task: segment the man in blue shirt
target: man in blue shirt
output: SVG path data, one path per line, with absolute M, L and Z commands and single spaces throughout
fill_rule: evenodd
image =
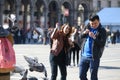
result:
M 98 80 L 98 76 L 97 76 L 99 64 L 100 62 L 100 58 L 102 55 L 106 41 L 106 30 L 102 27 L 100 23 L 99 16 L 97 15 L 91 15 L 89 18 L 89 22 L 85 29 L 81 35 L 81 39 L 83 40 L 81 48 L 81 53 L 80 68 L 80 76 L 79 74 L 80 80 L 88 80 L 87 77 L 87 72 L 90 67 L 91 78 L 90 76 L 91 79 L 89 80 Z

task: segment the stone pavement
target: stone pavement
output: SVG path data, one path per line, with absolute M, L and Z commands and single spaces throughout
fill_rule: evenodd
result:
M 120 80 L 120 44 L 112 45 L 110 43 L 109 47 L 106 47 L 103 55 L 101 59 L 101 61 L 99 71 L 98 77 L 99 75 L 99 80 Z M 45 66 L 47 70 L 48 76 L 49 79 L 51 74 L 50 72 L 49 55 L 49 45 L 45 45 L 35 44 L 36 45 L 31 44 L 27 44 L 25 45 L 14 45 L 14 47 L 16 55 L 16 65 L 18 65 L 25 68 L 26 69 L 28 69 L 28 65 L 24 58 L 22 57 L 25 55 L 31 57 L 38 57 L 39 63 L 43 63 Z M 73 67 L 67 67 L 67 80 L 79 80 L 79 67 L 75 66 L 76 67 L 71 66 Z M 45 76 L 41 73 L 35 72 L 29 72 L 28 77 L 33 76 L 37 77 L 38 78 L 40 79 L 38 80 L 43 80 L 40 78 Z M 20 80 L 21 76 L 17 73 L 13 74 L 11 74 L 11 80 Z M 60 80 L 60 74 L 58 70 L 58 75 L 57 80 Z M 90 72 L 88 72 L 88 79 L 90 80 L 89 78 Z

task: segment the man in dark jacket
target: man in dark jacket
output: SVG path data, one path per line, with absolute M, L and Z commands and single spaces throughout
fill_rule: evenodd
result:
M 80 68 L 80 76 L 79 74 L 80 80 L 88 80 L 87 77 L 87 72 L 90 67 L 91 78 L 90 76 L 91 79 L 89 80 L 98 80 L 97 73 L 98 73 L 98 69 L 100 61 L 100 58 L 102 55 L 106 41 L 106 30 L 102 27 L 100 23 L 99 16 L 97 15 L 91 15 L 89 18 L 89 22 L 85 29 L 81 35 L 81 39 L 83 40 L 81 47 L 81 53 Z

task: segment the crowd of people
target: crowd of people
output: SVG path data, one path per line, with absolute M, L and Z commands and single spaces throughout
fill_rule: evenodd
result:
M 107 39 L 106 42 L 106 47 L 108 47 L 108 44 L 111 44 L 109 43 L 113 44 L 120 43 L 120 34 L 119 30 L 113 31 L 111 30 L 109 26 L 106 26 Z
M 49 39 L 50 35 L 50 34 L 53 29 L 53 28 L 46 29 L 38 24 L 39 23 L 35 23 L 35 27 L 34 28 L 30 28 L 30 24 L 29 26 L 30 23 L 28 23 L 26 28 L 24 27 L 23 26 L 23 22 L 21 21 L 20 20 L 18 24 L 16 24 L 16 21 L 13 26 L 9 27 L 9 23 L 8 20 L 5 20 L 3 25 L 4 29 L 8 28 L 12 30 L 10 30 L 12 35 L 14 38 L 14 44 L 48 44 L 49 42 L 50 37 Z
M 21 21 L 19 21 L 19 25 L 17 26 L 16 22 L 12 30 L 13 31 L 11 31 L 14 38 L 14 44 L 50 44 L 50 35 L 54 28 L 55 27 L 51 27 L 47 29 L 42 26 L 41 26 L 37 23 L 35 23 L 35 27 L 31 30 L 30 25 L 30 23 L 27 24 L 27 28 L 24 28 L 22 24 L 24 23 Z M 115 31 L 112 31 L 109 26 L 106 26 L 105 28 L 107 32 L 107 38 L 106 45 L 107 47 L 109 43 L 114 44 L 115 44 L 120 42 L 120 34 L 119 30 Z M 79 36 L 77 35 L 81 30 L 82 25 L 84 28 L 84 26 L 82 23 L 81 26 L 75 27 L 77 26 L 73 26 L 73 28 L 76 28 L 76 31 L 74 32 L 73 33 L 71 36 Z M 9 25 L 7 20 L 5 20 L 4 23 L 4 27 L 7 28 L 8 26 Z M 57 25 L 59 24 L 57 23 L 56 23 Z M 59 28 L 60 30 L 60 25 Z

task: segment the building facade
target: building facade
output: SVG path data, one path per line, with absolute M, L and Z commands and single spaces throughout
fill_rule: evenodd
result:
M 98 11 L 104 8 L 109 7 L 120 7 L 120 0 L 93 0 L 93 9 L 94 11 Z
M 59 22 L 60 24 L 61 25 L 65 23 L 69 23 L 72 26 L 77 26 L 83 23 L 87 19 L 89 14 L 94 13 L 95 13 L 105 7 L 120 7 L 120 0 L 0 0 L 0 25 L 3 25 L 4 20 L 6 19 L 9 20 L 10 24 L 11 26 L 13 25 L 9 17 L 11 17 L 11 13 L 13 15 L 15 15 L 16 19 L 16 24 L 22 23 L 23 27 L 26 28 L 26 27 L 29 23 L 31 27 L 35 27 L 35 24 L 37 24 L 44 28 L 55 27 L 56 22 Z

